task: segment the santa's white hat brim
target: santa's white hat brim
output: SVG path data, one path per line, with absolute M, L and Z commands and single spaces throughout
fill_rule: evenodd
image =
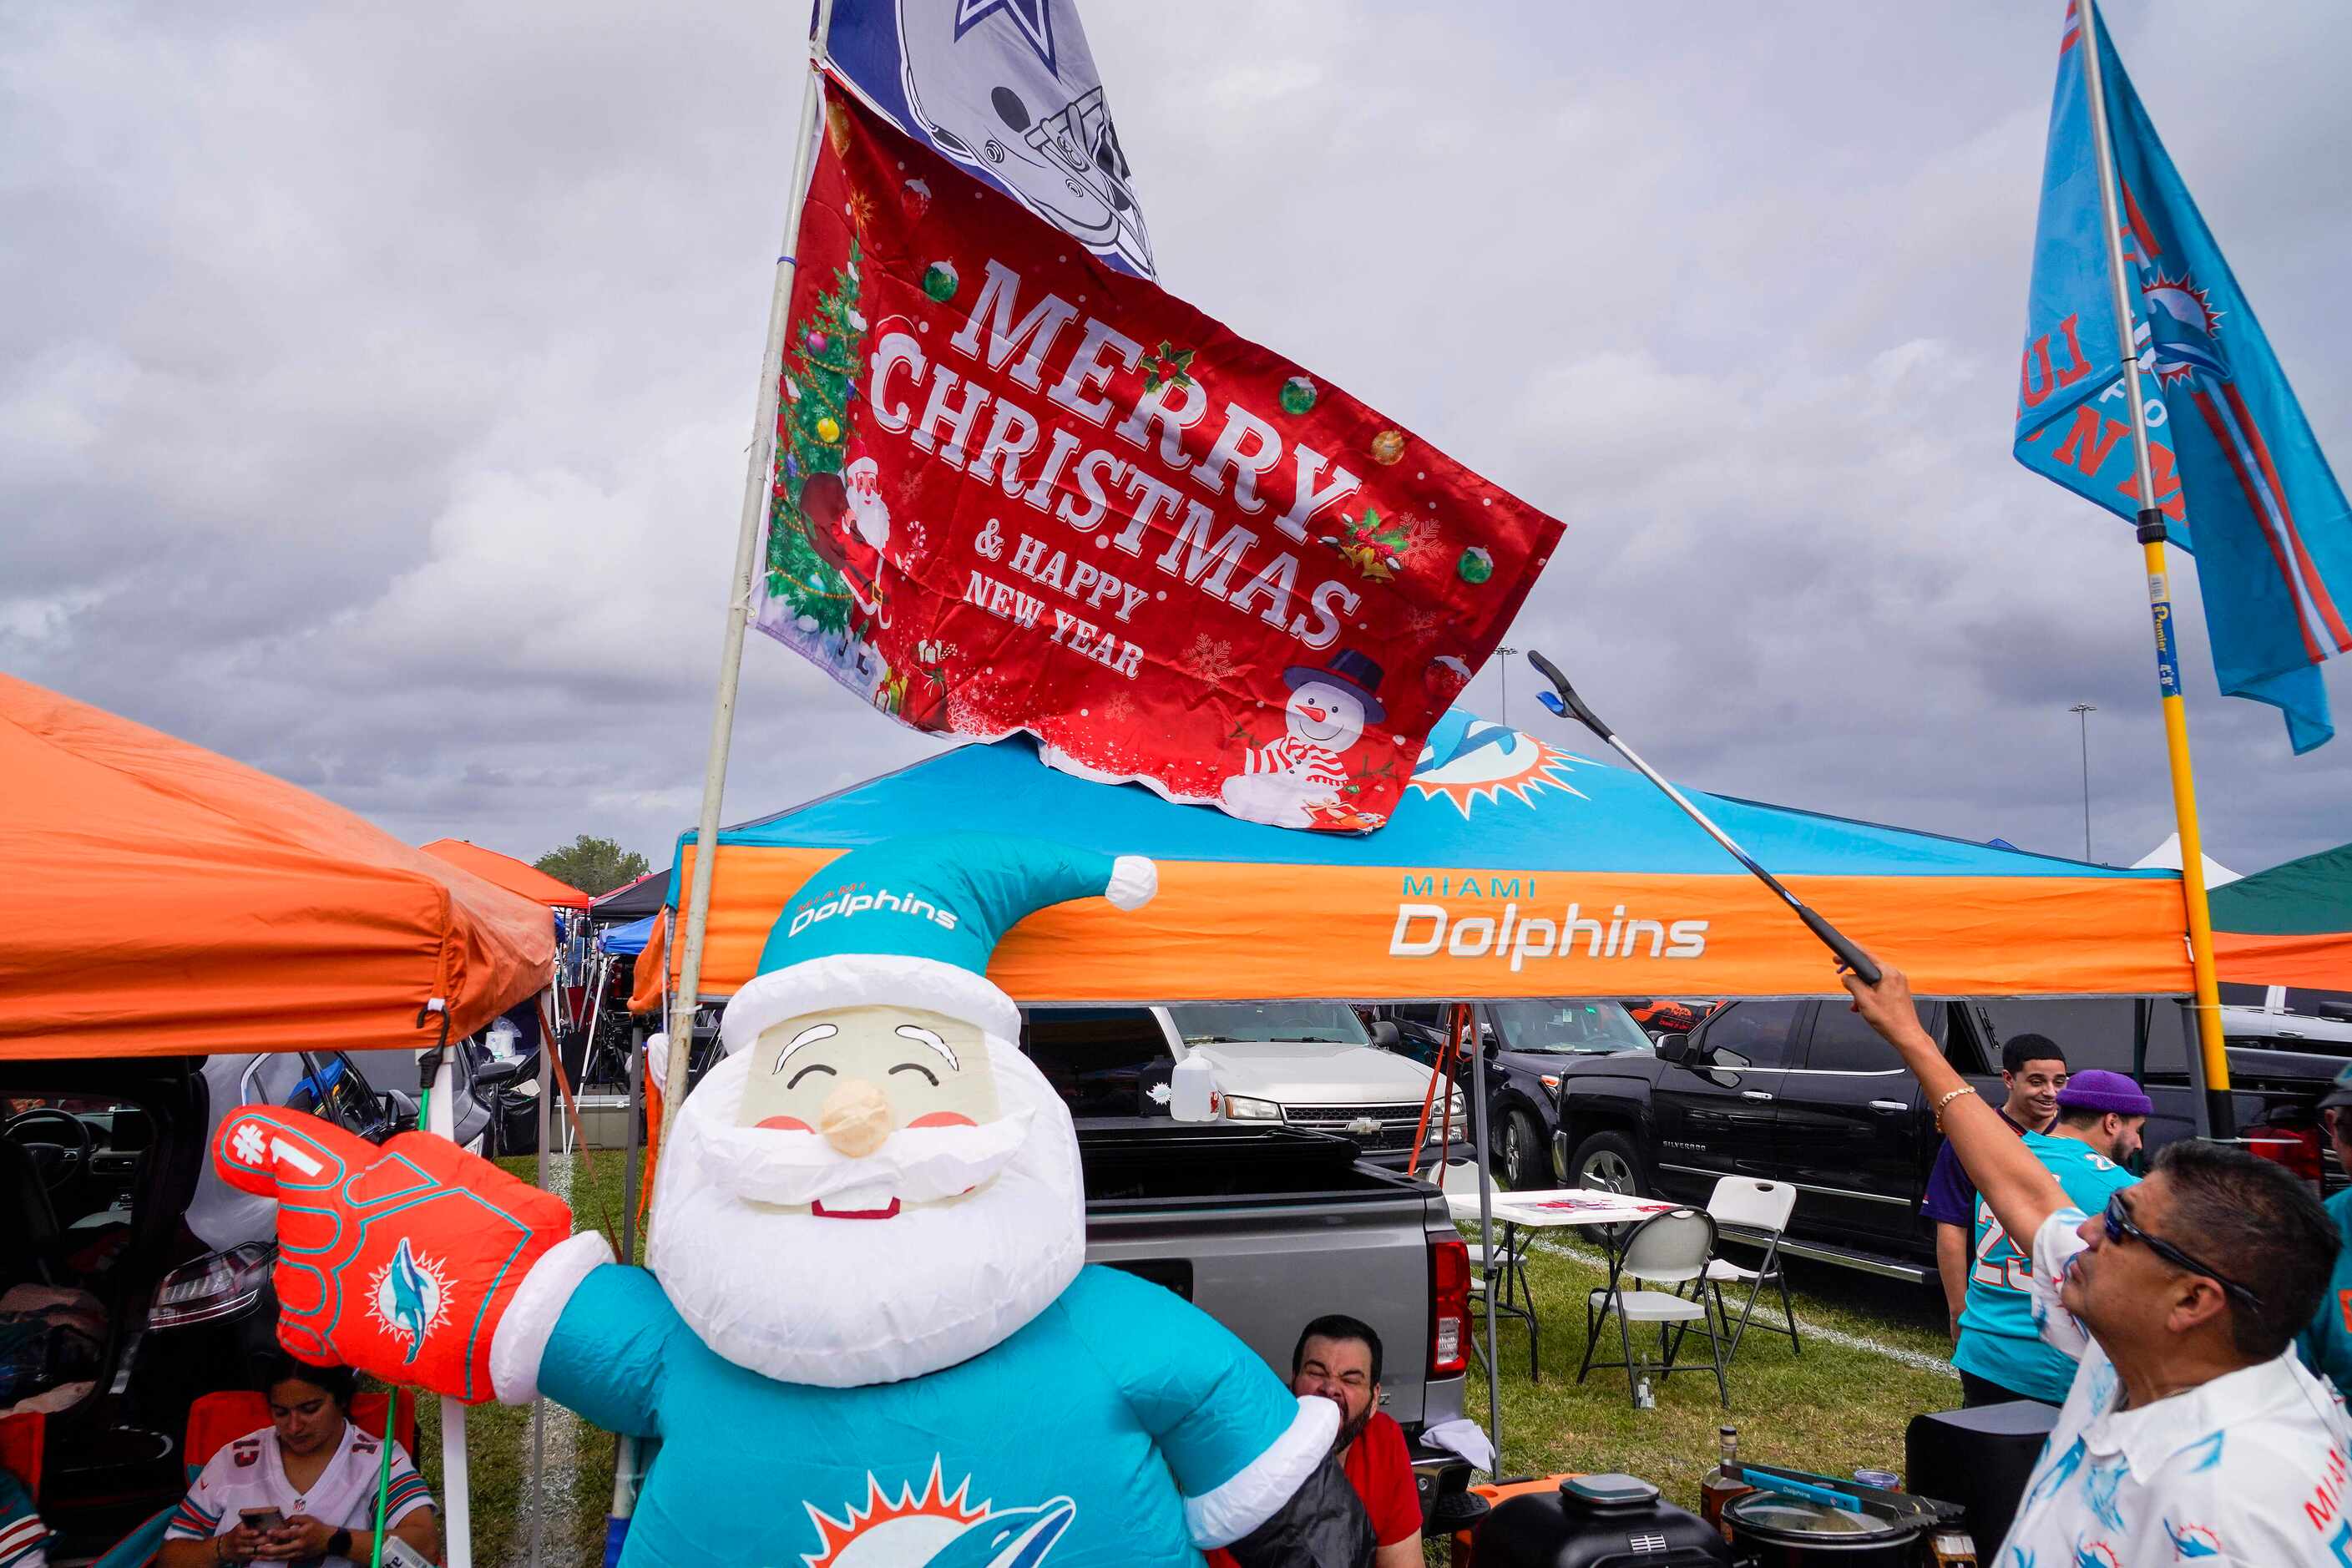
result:
M 1021 1022 L 1018 1007 L 1005 993 L 984 977 L 953 964 L 929 958 L 896 953 L 856 953 L 814 958 L 759 975 L 744 984 L 725 1006 L 720 1026 L 721 1047 L 731 1055 L 754 1043 L 764 1031 L 789 1019 L 857 1006 L 884 1005 L 925 1009 L 972 1024 L 986 1034 L 1009 1042 L 1020 1038 Z

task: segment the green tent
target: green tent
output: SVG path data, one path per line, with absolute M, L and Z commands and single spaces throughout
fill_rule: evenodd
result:
M 2210 900 L 2221 979 L 2228 983 L 2352 993 L 2352 843 L 2284 863 L 2213 889 Z

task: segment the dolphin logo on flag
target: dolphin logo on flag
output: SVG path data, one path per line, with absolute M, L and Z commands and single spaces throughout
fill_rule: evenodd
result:
M 2161 142 L 2102 24 L 2089 39 L 2068 4 L 2047 145 L 2013 442 L 2019 462 L 2128 520 L 2137 517 L 2139 490 L 2084 58 L 2093 46 L 2099 51 L 2120 205 L 2119 243 L 2135 295 L 2129 331 L 2140 366 L 2155 500 L 2173 542 L 2193 552 L 2221 689 L 2280 708 L 2297 754 L 2324 743 L 2334 732 L 2320 664 L 2352 648 L 2352 512 L 2260 324 Z

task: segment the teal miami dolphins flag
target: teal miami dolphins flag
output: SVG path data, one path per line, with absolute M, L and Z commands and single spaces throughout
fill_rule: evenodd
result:
M 2316 748 L 2334 734 L 2321 663 L 2352 647 L 2352 522 L 2344 496 L 2256 318 L 2168 157 L 2102 25 L 2096 38 L 2120 195 L 2120 237 L 2130 286 L 2156 498 L 2173 542 L 2193 551 L 2221 689 L 2281 708 L 2296 754 Z M 2138 489 L 2085 77 L 2083 29 L 2068 4 L 2050 124 L 2013 446 L 2021 463 L 2128 519 L 2138 513 Z

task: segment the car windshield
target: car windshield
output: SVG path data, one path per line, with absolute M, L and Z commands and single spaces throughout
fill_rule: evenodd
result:
M 1340 1004 L 1278 1003 L 1275 1004 L 1181 1006 L 1171 1008 L 1171 1015 L 1181 1037 L 1189 1045 L 1225 1041 L 1246 1042 L 1303 1042 L 1353 1046 L 1368 1045 L 1369 1037 L 1353 1010 Z
M 1572 999 L 1491 1003 L 1486 1011 L 1506 1048 L 1527 1053 L 1568 1055 L 1652 1050 L 1651 1040 L 1618 1002 L 1604 1000 Z

